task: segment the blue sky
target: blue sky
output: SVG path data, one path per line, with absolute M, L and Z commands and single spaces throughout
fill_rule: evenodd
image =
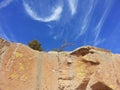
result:
M 58 48 L 62 45 L 64 38 L 67 42 L 71 43 L 75 43 L 74 44 L 73 46 L 66 47 L 65 50 L 73 50 L 78 47 L 86 45 L 90 45 L 103 48 L 108 49 L 115 53 L 120 53 L 120 42 L 119 44 L 120 36 L 120 0 L 0 0 L 0 37 L 13 42 L 17 42 L 25 44 L 34 39 L 35 39 L 39 40 L 42 44 L 42 46 L 46 51 L 51 50 L 54 48 Z

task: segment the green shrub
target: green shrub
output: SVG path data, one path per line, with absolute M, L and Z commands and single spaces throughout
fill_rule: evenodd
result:
M 28 43 L 28 46 L 33 49 L 39 51 L 43 51 L 43 49 L 41 47 L 41 43 L 37 40 L 32 40 L 32 41 Z

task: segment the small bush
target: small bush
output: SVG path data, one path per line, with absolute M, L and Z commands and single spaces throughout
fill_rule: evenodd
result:
M 39 51 L 43 51 L 43 49 L 41 47 L 41 43 L 37 40 L 32 40 L 32 41 L 28 43 L 28 46 L 33 49 Z

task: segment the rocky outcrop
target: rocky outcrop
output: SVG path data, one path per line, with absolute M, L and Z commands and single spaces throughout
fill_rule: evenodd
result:
M 11 44 L 6 41 L 2 39 L 0 39 L 0 66 L 1 68 L 2 61 L 4 57 L 4 55 L 5 55 L 7 50 L 10 45 Z
M 110 51 L 90 46 L 87 46 L 81 47 L 73 51 L 69 52 L 57 52 L 53 51 L 47 52 L 41 52 L 35 51 L 26 46 L 21 44 L 11 43 L 8 42 L 2 39 L 0 39 L 0 90 L 120 90 L 120 73 L 119 69 L 120 65 L 120 55 L 118 54 L 112 54 Z

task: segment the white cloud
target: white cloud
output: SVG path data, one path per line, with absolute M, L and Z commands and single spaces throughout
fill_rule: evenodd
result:
M 8 41 L 12 41 L 17 42 L 17 41 L 13 33 L 6 29 L 10 29 L 7 27 L 0 26 L 0 38 L 2 38 Z M 5 31 L 6 30 L 8 31 Z
M 104 39 L 99 39 L 94 42 L 94 46 L 96 46 L 104 42 L 106 40 Z
M 75 40 L 79 38 L 81 35 L 85 34 L 86 30 L 87 31 L 89 24 L 91 20 L 91 17 L 93 13 L 96 3 L 94 3 L 94 0 L 92 0 L 89 2 L 91 3 L 87 5 L 89 5 L 87 9 L 85 8 L 86 13 L 84 14 L 82 15 L 84 15 L 82 23 L 83 24 L 79 26 L 81 26 L 78 32 L 78 34 L 75 39 Z
M 71 14 L 74 15 L 76 12 L 78 1 L 79 0 L 68 0 L 69 5 L 71 10 Z
M 57 36 L 54 36 L 53 39 L 56 40 L 57 40 Z
M 1 26 L 0 28 L 0 38 L 2 38 L 6 40 L 10 41 L 10 40 L 3 30 Z
M 65 38 L 65 36 L 63 36 L 64 32 L 64 30 L 61 30 L 61 32 L 57 33 L 54 35 L 53 34 L 53 39 L 57 40 L 63 37 Z
M 82 27 L 81 26 L 80 34 L 78 35 L 82 35 L 86 32 L 89 25 L 90 19 L 91 21 L 91 16 L 93 12 L 94 8 L 94 0 L 91 0 L 89 9 L 87 11 L 83 20 Z
M 62 12 L 62 6 L 59 6 L 54 9 L 52 14 L 50 16 L 43 18 L 38 15 L 37 12 L 36 13 L 33 9 L 32 11 L 32 7 L 31 7 L 26 3 L 24 3 L 24 6 L 26 11 L 31 17 L 32 18 L 35 20 L 46 22 L 54 21 L 59 20 L 60 17 Z
M 98 43 L 97 39 L 98 40 L 99 35 L 101 31 L 101 29 L 104 23 L 106 18 L 109 13 L 110 10 L 112 6 L 112 0 L 107 0 L 105 4 L 105 9 L 102 16 L 100 20 L 95 28 L 95 36 L 94 45 L 95 45 L 97 41 Z
M 0 4 L 0 9 L 5 7 L 10 4 L 13 0 L 3 0 Z

